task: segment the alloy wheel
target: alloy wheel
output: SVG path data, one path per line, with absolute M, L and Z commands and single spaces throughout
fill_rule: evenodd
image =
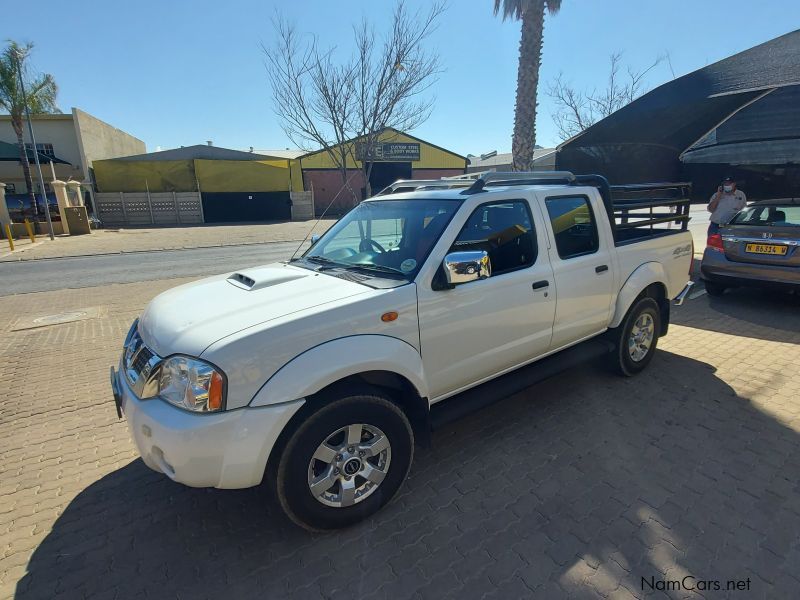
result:
M 352 424 L 336 430 L 325 438 L 318 446 L 309 463 L 308 470 L 308 487 L 312 495 L 320 502 L 325 505 L 338 508 L 351 506 L 364 500 L 376 491 L 387 474 L 391 459 L 391 445 L 386 435 L 376 426 L 364 424 Z

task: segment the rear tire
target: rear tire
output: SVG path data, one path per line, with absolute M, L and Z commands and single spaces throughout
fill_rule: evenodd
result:
M 704 280 L 704 285 L 706 292 L 709 296 L 718 297 L 723 295 L 727 288 L 723 285 L 712 281 Z
M 621 375 L 628 377 L 635 375 L 645 369 L 654 356 L 661 328 L 661 315 L 659 306 L 656 300 L 649 297 L 644 297 L 635 302 L 626 315 L 622 323 L 616 328 L 609 330 L 610 338 L 615 346 L 614 352 L 610 355 L 610 365 L 614 371 Z
M 280 457 L 274 483 L 277 497 L 282 508 L 289 518 L 301 527 L 313 531 L 337 529 L 354 524 L 374 514 L 393 498 L 407 476 L 413 456 L 414 439 L 410 423 L 401 409 L 372 387 L 362 386 L 350 389 L 327 403 L 304 420 L 291 435 Z

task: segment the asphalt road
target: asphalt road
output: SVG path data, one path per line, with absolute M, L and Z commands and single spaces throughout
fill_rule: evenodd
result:
M 138 252 L 107 255 L 0 263 L 0 296 L 74 288 L 87 288 L 113 283 L 125 283 L 194 276 L 203 277 L 268 263 L 289 258 L 297 247 L 297 242 L 276 242 L 261 244 L 190 249 Z
M 271 243 L 191 249 L 137 252 L 107 255 L 11 262 L 0 262 L 0 297 L 16 294 L 75 288 L 87 288 L 112 283 L 125 283 L 195 276 L 202 277 L 287 259 L 292 255 L 297 247 L 297 242 L 275 242 Z M 696 248 L 702 249 L 705 244 L 705 232 L 708 226 L 708 215 L 704 206 L 694 205 L 691 210 L 690 229 L 694 235 Z

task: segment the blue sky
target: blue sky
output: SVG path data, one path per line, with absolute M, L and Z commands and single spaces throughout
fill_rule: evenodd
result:
M 272 112 L 260 45 L 271 41 L 271 18 L 278 8 L 303 31 L 318 34 L 321 43 L 347 50 L 352 39 L 351 26 L 367 14 L 378 28 L 387 22 L 393 4 L 387 0 L 298 0 L 294 2 L 178 0 L 119 2 L 76 0 L 67 7 L 55 2 L 18 3 L 0 22 L 0 38 L 35 42 L 34 68 L 54 74 L 60 86 L 59 104 L 65 112 L 74 105 L 144 140 L 149 151 L 214 140 L 215 145 L 236 148 L 276 149 L 291 146 Z M 562 11 L 546 21 L 541 79 L 544 85 L 561 72 L 581 89 L 604 84 L 609 54 L 623 50 L 625 63 L 641 69 L 660 54 L 669 53 L 673 71 L 679 76 L 792 30 L 800 21 L 800 2 L 767 0 L 755 4 L 741 0 L 685 0 L 666 2 L 622 0 L 563 0 Z M 430 42 L 446 69 L 435 86 L 436 107 L 430 119 L 413 134 L 463 154 L 510 150 L 520 24 L 493 17 L 491 0 L 450 0 L 449 9 Z M 540 92 L 537 144 L 550 147 L 558 142 L 549 99 Z M 651 89 L 673 77 L 666 61 L 649 74 L 648 84 Z M 423 0 L 408 0 L 411 8 L 428 4 Z

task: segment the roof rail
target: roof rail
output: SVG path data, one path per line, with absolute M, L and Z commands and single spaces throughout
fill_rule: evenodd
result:
M 499 185 L 539 185 L 551 183 L 559 183 L 572 184 L 575 180 L 575 176 L 572 172 L 566 171 L 530 171 L 526 172 L 493 172 L 484 174 L 473 183 L 471 187 L 461 193 L 476 193 L 482 191 L 486 185 L 490 184 Z
M 471 172 L 453 176 L 442 177 L 441 180 L 468 180 L 473 181 L 486 174 L 492 171 L 486 170 L 487 171 L 475 172 Z
M 442 188 L 465 187 L 471 184 L 473 180 L 443 179 L 402 179 L 394 182 L 380 191 L 375 196 L 387 195 L 393 193 L 399 188 L 408 187 L 416 190 L 422 188 Z

